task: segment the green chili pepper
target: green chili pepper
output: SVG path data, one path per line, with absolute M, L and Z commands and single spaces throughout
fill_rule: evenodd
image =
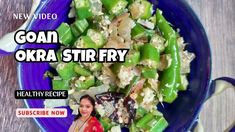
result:
M 142 63 L 142 64 L 151 68 L 157 68 L 157 66 L 159 62 L 160 56 L 159 52 L 155 47 L 150 44 L 145 44 L 141 47 L 140 48 L 140 56 L 141 54 L 140 60 Z
M 104 47 L 103 46 L 105 43 L 105 39 L 103 35 L 104 34 L 102 34 L 99 32 L 93 29 L 89 29 L 87 32 L 87 36 L 89 36 L 95 43 L 98 48 Z
M 61 78 L 65 80 L 70 80 L 71 78 L 76 76 L 76 72 L 75 74 L 74 69 L 75 63 L 71 62 L 67 63 L 60 62 L 62 63 L 59 63 L 56 69 Z
M 126 62 L 122 65 L 129 67 L 127 66 L 134 66 L 138 64 L 140 60 L 140 52 L 138 51 L 131 50 L 127 55 L 125 61 Z
M 54 90 L 69 90 L 70 89 L 69 85 L 69 81 L 63 80 L 52 80 L 53 91 Z
M 146 123 L 147 123 L 153 119 L 154 117 L 154 115 L 150 113 L 147 113 L 146 115 L 137 122 L 136 127 L 141 128 L 146 128 Z
M 163 16 L 161 11 L 158 9 L 157 8 L 156 15 L 156 19 L 157 25 L 166 40 L 167 40 L 168 44 L 165 50 L 166 55 L 167 54 L 170 54 L 172 59 L 172 62 L 169 68 L 163 71 L 162 76 L 160 82 L 160 88 L 163 95 L 164 95 L 163 100 L 166 101 L 170 99 L 169 98 L 168 96 L 172 96 L 173 90 L 176 90 L 179 85 L 181 84 L 180 75 L 180 60 L 179 51 L 176 39 L 176 34 L 172 27 L 171 27 Z M 166 99 L 167 97 L 167 100 Z
M 78 91 L 82 90 L 83 89 L 87 89 L 92 86 L 95 85 L 95 77 L 93 76 L 89 76 L 84 79 L 86 80 L 81 81 L 83 80 L 77 80 L 75 81 L 75 85 Z
M 145 67 L 141 69 L 141 72 L 144 78 L 155 78 L 156 76 L 157 71 L 156 70 L 155 68 L 151 68 Z
M 90 76 L 91 74 L 91 72 L 77 64 L 77 65 L 74 66 L 74 71 L 80 75 L 83 76 Z
M 93 16 L 93 14 L 90 7 L 91 6 L 89 0 L 74 0 L 75 8 L 77 17 L 80 19 L 84 19 L 89 18 Z
M 117 15 L 121 13 L 124 10 L 128 3 L 126 0 L 101 0 L 102 3 L 107 11 L 111 14 Z
M 70 28 L 68 24 L 66 23 L 61 23 L 61 25 L 56 29 L 58 33 L 59 37 L 59 39 L 60 43 L 61 43 L 67 46 L 71 45 L 72 41 L 73 43 L 74 37 Z
M 80 19 L 82 20 L 77 20 L 72 24 L 71 25 L 71 29 L 73 33 L 74 36 L 77 37 L 83 33 L 87 28 L 89 25 L 86 19 Z

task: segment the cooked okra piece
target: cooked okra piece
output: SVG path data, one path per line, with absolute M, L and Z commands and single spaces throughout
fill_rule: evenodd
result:
M 181 84 L 178 89 L 181 91 L 183 91 L 187 90 L 187 87 L 189 83 L 187 79 L 186 75 L 181 75 Z
M 151 4 L 151 3 L 146 0 L 137 0 L 134 2 L 129 6 L 131 14 L 133 19 L 139 19 L 137 18 L 147 19 L 151 17 L 152 15 L 153 8 Z
M 82 67 L 81 65 L 77 64 L 74 66 L 74 71 L 80 75 L 83 76 L 90 76 L 91 74 L 92 73 L 88 70 Z
M 149 44 L 144 44 L 144 45 L 140 47 L 140 56 L 141 54 L 140 60 L 142 64 L 151 68 L 157 68 L 157 66 L 159 62 L 160 56 L 159 52 L 153 45 Z
M 86 19 L 80 19 L 82 20 L 77 20 L 72 24 L 71 25 L 71 29 L 74 36 L 77 37 L 83 33 L 87 28 L 89 25 Z
M 83 89 L 87 89 L 92 86 L 95 85 L 95 77 L 94 76 L 90 76 L 86 77 L 82 76 L 77 80 L 75 81 L 75 85 L 77 90 L 79 91 Z
M 138 51 L 133 50 L 129 52 L 126 57 L 125 61 L 124 66 L 134 66 L 138 64 L 140 60 L 140 52 Z
M 169 91 L 166 90 L 166 92 L 172 93 L 170 94 L 169 95 L 164 97 L 164 101 L 168 103 L 171 103 L 178 97 L 177 90 Z M 170 90 L 170 89 L 169 88 L 169 90 Z
M 90 70 L 94 72 L 95 71 L 101 71 L 102 69 L 102 65 L 103 67 L 102 63 L 97 62 L 93 62 L 89 68 Z
M 153 46 L 154 44 L 154 47 L 158 49 L 160 53 L 164 51 L 165 47 L 165 39 L 159 35 L 158 34 L 154 34 L 151 38 L 150 42 Z
M 133 39 L 136 39 L 141 38 L 146 36 L 145 32 L 146 34 L 146 29 L 141 25 L 138 23 L 137 22 L 135 26 L 131 31 L 131 35 Z
M 91 5 L 90 6 L 90 1 L 88 0 L 74 0 L 76 14 L 79 19 L 84 19 L 89 18 L 93 16 L 93 14 L 90 7 Z
M 56 69 L 60 77 L 64 80 L 70 80 L 71 78 L 76 76 L 76 72 L 75 74 L 74 69 L 75 63 L 71 62 L 67 63 L 64 63 L 62 62 L 58 64 Z
M 102 3 L 107 11 L 108 12 L 111 14 L 117 15 L 123 12 L 123 11 L 126 7 L 128 3 L 126 0 L 101 0 Z
M 168 124 L 164 117 L 160 116 L 157 116 L 156 118 L 151 121 L 147 124 L 150 128 L 150 130 L 148 131 L 153 132 L 162 132 L 168 125 Z
M 52 80 L 53 91 L 54 90 L 69 90 L 70 89 L 69 85 L 69 81 L 65 80 Z
M 87 32 L 87 36 L 89 36 L 95 43 L 98 48 L 104 47 L 103 46 L 105 43 L 105 39 L 102 33 L 99 32 L 93 29 L 89 29 Z
M 148 112 L 142 107 L 140 105 L 136 111 L 136 116 L 137 118 L 141 118 L 145 116 L 144 115 Z
M 146 128 L 146 124 L 154 118 L 154 115 L 150 113 L 148 113 L 138 121 L 136 125 L 138 128 Z
M 145 67 L 141 69 L 141 73 L 144 78 L 155 78 L 157 73 L 156 69 L 154 68 Z
M 59 37 L 59 39 L 60 43 L 61 43 L 67 46 L 71 45 L 72 41 L 73 43 L 74 37 L 72 33 L 71 29 L 67 23 L 61 23 L 61 25 L 56 29 L 58 33 Z
M 97 49 L 97 47 L 94 41 L 88 36 L 81 36 L 77 41 L 76 43 L 75 41 L 76 45 L 74 45 L 78 48 L 90 48 Z

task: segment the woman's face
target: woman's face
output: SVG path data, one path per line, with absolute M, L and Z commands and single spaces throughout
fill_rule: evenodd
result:
M 87 117 L 90 116 L 93 110 L 93 107 L 91 103 L 88 99 L 85 98 L 80 101 L 80 105 L 79 110 L 81 114 L 83 117 Z

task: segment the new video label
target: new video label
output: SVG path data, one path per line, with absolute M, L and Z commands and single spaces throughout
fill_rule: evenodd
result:
M 15 98 L 18 99 L 67 99 L 68 97 L 68 91 L 66 90 L 16 90 L 15 93 Z

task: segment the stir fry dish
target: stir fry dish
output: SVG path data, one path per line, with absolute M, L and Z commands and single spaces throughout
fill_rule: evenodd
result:
M 44 107 L 55 107 L 67 105 L 73 110 L 73 114 L 78 114 L 79 99 L 83 94 L 88 94 L 97 100 L 96 109 L 101 117 L 99 119 L 106 131 L 113 131 L 122 127 L 127 127 L 132 132 L 146 131 L 153 132 L 159 132 L 164 130 L 169 124 L 162 114 L 157 109 L 157 104 L 162 102 L 171 103 L 177 98 L 179 91 L 187 90 L 188 83 L 187 76 L 190 72 L 190 63 L 196 56 L 192 53 L 188 52 L 185 48 L 186 44 L 184 40 L 173 26 L 164 18 L 164 13 L 159 9 L 154 10 L 152 4 L 146 0 L 73 0 L 71 4 L 71 9 L 68 15 L 73 21 L 72 23 L 62 23 L 57 29 L 59 36 L 61 45 L 57 53 L 59 61 L 50 65 L 55 69 L 56 73 L 50 76 L 52 79 L 52 84 L 53 90 L 68 90 L 69 98 L 65 100 L 45 100 Z M 62 51 L 65 48 L 92 48 L 96 50 L 100 48 L 129 49 L 124 62 L 110 62 L 106 63 L 94 62 L 70 62 L 66 63 L 61 61 Z

